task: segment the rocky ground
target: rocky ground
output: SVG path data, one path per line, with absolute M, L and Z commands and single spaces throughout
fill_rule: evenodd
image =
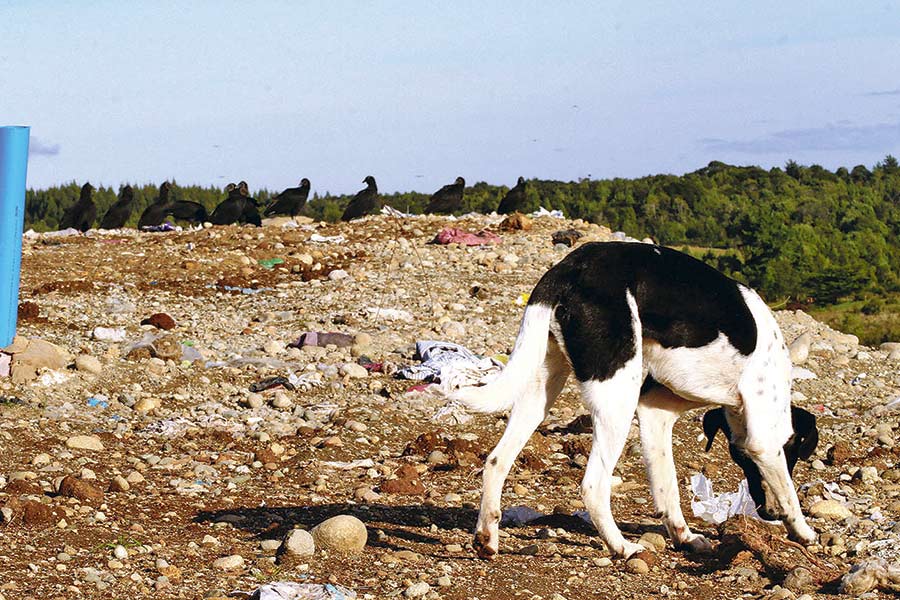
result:
M 156 234 L 119 232 L 82 236 L 25 238 L 19 338 L 11 350 L 13 376 L 0 378 L 0 598 L 222 597 L 275 581 L 338 584 L 363 597 L 482 598 L 781 598 L 838 594 L 836 585 L 806 586 L 751 550 L 685 555 L 661 540 L 645 480 L 635 426 L 619 466 L 613 509 L 626 535 L 649 546 L 641 564 L 612 559 L 589 525 L 573 514 L 582 509 L 579 488 L 591 432 L 572 383 L 518 460 L 505 488 L 504 507 L 525 506 L 546 515 L 530 524 L 503 527 L 500 556 L 489 563 L 476 558 L 470 544 L 480 492 L 480 465 L 506 425 L 502 415 L 480 416 L 462 424 L 431 420 L 442 400 L 392 376 L 396 368 L 413 363 L 414 342 L 425 339 L 453 340 L 484 356 L 508 353 L 523 309 L 517 301 L 569 248 L 551 243 L 552 232 L 572 227 L 585 234 L 577 243 L 614 237 L 603 227 L 543 217 L 528 231 L 499 231 L 497 217 L 399 219 L 377 216 L 353 224 L 219 228 Z M 896 561 L 900 539 L 900 440 L 897 436 L 900 377 L 895 347 L 865 348 L 797 311 L 777 315 L 802 369 L 794 384 L 795 402 L 818 415 L 821 439 L 816 454 L 794 470 L 802 502 L 821 538 L 806 554 L 839 573 L 869 557 Z M 717 527 L 691 517 L 689 477 L 702 471 L 719 492 L 735 490 L 742 476 L 721 440 L 705 455 L 697 410 L 676 425 L 675 452 L 685 512 L 695 529 L 718 541 Z M 488 226 L 503 238 L 495 247 L 426 244 L 447 225 L 475 231 Z M 287 347 L 306 331 L 338 331 L 354 336 L 349 347 Z M 301 532 L 337 515 L 352 515 L 366 525 L 329 540 L 322 527 L 311 537 Z M 296 387 L 250 391 L 251 386 L 272 377 L 292 375 Z M 381 373 L 359 366 L 367 359 L 381 364 Z M 315 234 L 345 241 L 312 241 Z

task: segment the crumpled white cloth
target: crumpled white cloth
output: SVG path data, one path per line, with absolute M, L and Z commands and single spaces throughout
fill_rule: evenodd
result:
M 422 360 L 422 364 L 409 366 L 397 371 L 396 377 L 413 380 L 439 383 L 441 391 L 448 393 L 454 389 L 482 383 L 486 377 L 498 373 L 503 365 L 494 359 L 480 357 L 461 345 L 450 342 L 432 341 L 418 341 L 416 345 L 416 355 Z
M 746 515 L 762 520 L 757 512 L 756 505 L 749 491 L 747 479 L 741 481 L 736 492 L 728 492 L 720 494 L 713 494 L 711 482 L 702 474 L 696 473 L 691 478 L 691 487 L 693 494 L 691 502 L 691 508 L 694 516 L 699 517 L 708 523 L 719 524 L 736 515 Z
M 321 584 L 286 582 L 274 582 L 262 586 L 249 596 L 249 600 L 351 600 L 357 598 L 357 593 L 345 587 L 329 584 Z

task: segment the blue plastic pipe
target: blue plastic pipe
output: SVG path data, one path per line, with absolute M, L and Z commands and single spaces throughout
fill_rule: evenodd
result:
M 16 331 L 24 214 L 26 177 L 30 128 L 26 126 L 2 126 L 0 130 L 0 348 L 8 346 L 12 341 Z

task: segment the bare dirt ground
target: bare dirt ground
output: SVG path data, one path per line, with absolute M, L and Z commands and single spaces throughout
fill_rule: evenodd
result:
M 579 486 L 591 438 L 572 382 L 516 463 L 504 491 L 504 508 L 523 505 L 547 515 L 533 523 L 502 528 L 500 556 L 489 562 L 477 559 L 470 545 L 480 491 L 480 466 L 506 425 L 504 415 L 478 416 L 462 425 L 431 420 L 442 402 L 434 395 L 406 391 L 414 383 L 389 376 L 399 366 L 414 364 L 412 345 L 422 339 L 454 340 L 485 356 L 509 352 L 523 308 L 515 303 L 567 251 L 550 243 L 552 232 L 574 226 L 593 240 L 611 239 L 608 229 L 542 217 L 530 231 L 501 232 L 501 245 L 475 248 L 426 244 L 447 224 L 475 231 L 499 221 L 488 217 L 395 219 L 378 217 L 343 225 L 235 227 L 157 234 L 122 232 L 66 237 L 38 236 L 26 240 L 20 300 L 34 304 L 19 326 L 20 336 L 48 340 L 72 354 L 98 360 L 19 384 L 0 377 L 0 508 L 0 598 L 220 598 L 273 581 L 336 583 L 370 599 L 403 596 L 456 599 L 704 598 L 823 596 L 837 594 L 835 585 L 781 589 L 785 573 L 768 569 L 752 551 L 691 555 L 667 547 L 647 554 L 650 573 L 631 573 L 622 559 L 612 559 L 590 525 L 572 514 L 582 508 Z M 900 470 L 896 470 L 898 413 L 888 404 L 899 397 L 900 377 L 886 350 L 864 348 L 799 312 L 777 314 L 788 340 L 810 333 L 810 356 L 802 366 L 817 378 L 794 381 L 795 402 L 819 415 L 821 441 L 812 460 L 797 465 L 794 475 L 805 508 L 835 497 L 847 514 L 810 518 L 822 542 L 808 550 L 840 571 L 871 555 L 896 560 L 900 525 Z M 676 426 L 675 452 L 684 510 L 695 530 L 718 542 L 717 527 L 691 517 L 689 477 L 706 473 L 718 492 L 735 490 L 742 476 L 721 439 L 704 455 L 698 411 L 684 416 Z M 624 482 L 614 491 L 613 512 L 629 539 L 663 531 L 648 492 L 635 425 L 616 472 Z M 295 527 L 309 528 L 338 513 L 354 515 L 367 524 L 368 540 L 363 552 L 346 556 L 322 551 L 303 558 L 276 555 L 280 540 Z M 340 331 L 359 336 L 354 347 L 286 349 L 304 331 Z M 249 387 L 265 378 L 305 374 L 308 385 L 251 393 Z M 144 348 L 127 354 L 127 345 L 148 334 L 176 342 L 174 353 Z M 170 315 L 177 326 L 167 333 L 140 322 L 156 312 Z M 388 372 L 361 374 L 349 367 L 363 354 Z M 72 448 L 76 435 L 96 435 L 103 449 Z M 106 341 L 96 327 L 124 328 L 125 341 Z M 59 488 L 65 475 L 89 486 L 80 492 Z M 311 242 L 313 234 L 346 237 L 344 242 Z M 371 466 L 349 467 L 327 463 L 371 459 Z M 394 319 L 387 308 L 409 312 L 410 320 Z M 181 360 L 185 346 L 200 353 L 195 360 Z M 215 560 L 240 556 L 227 570 Z M 259 260 L 283 258 L 269 270 Z

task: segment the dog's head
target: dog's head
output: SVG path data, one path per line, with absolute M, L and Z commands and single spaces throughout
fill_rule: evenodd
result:
M 757 506 L 759 515 L 764 519 L 773 520 L 777 518 L 770 511 L 776 508 L 767 505 L 762 478 L 757 465 L 743 449 L 733 443 L 731 430 L 725 417 L 724 409 L 720 408 L 706 412 L 703 418 L 703 429 L 707 440 L 706 451 L 708 452 L 718 431 L 722 430 L 728 439 L 730 455 L 735 463 L 743 470 L 748 482 L 749 490 Z M 814 452 L 818 443 L 818 433 L 815 416 L 804 409 L 792 406 L 792 424 L 794 432 L 785 444 L 783 450 L 789 473 L 791 474 L 798 459 L 807 460 Z

